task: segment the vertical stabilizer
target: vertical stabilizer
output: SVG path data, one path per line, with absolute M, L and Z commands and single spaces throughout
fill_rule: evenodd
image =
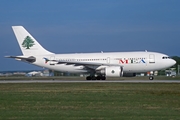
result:
M 22 26 L 12 26 L 12 28 L 16 37 L 21 50 L 24 56 L 35 55 L 42 55 L 49 54 L 53 54 L 53 53 L 48 51 L 42 47 L 30 33 Z

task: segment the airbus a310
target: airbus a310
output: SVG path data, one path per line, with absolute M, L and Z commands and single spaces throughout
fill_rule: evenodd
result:
M 105 80 L 107 76 L 108 77 L 112 77 L 135 76 L 136 73 L 143 73 L 151 71 L 155 71 L 168 68 L 174 65 L 176 62 L 167 55 L 165 54 L 154 52 L 141 51 L 141 52 L 137 51 L 133 52 L 108 52 L 104 53 L 104 52 L 97 53 L 63 54 L 56 54 L 49 51 L 43 48 L 33 36 L 22 26 L 12 26 L 12 28 L 14 32 L 18 42 L 23 55 L 17 56 L 7 56 L 5 57 L 11 58 L 15 58 L 16 60 L 20 60 L 24 62 L 27 62 L 34 65 L 50 69 L 51 70 L 66 72 L 73 73 L 80 73 L 85 74 L 89 73 L 89 76 L 86 77 L 86 80 Z M 150 75 L 149 77 L 150 81 L 154 79 L 154 77 Z

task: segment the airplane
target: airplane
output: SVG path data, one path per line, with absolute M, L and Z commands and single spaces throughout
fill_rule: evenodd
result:
M 34 71 L 27 73 L 27 76 L 42 76 L 42 73 L 39 71 Z
M 89 53 L 85 53 L 63 54 L 56 54 L 47 50 L 41 46 L 37 40 L 22 26 L 12 26 L 12 28 L 17 39 L 20 48 L 23 54 L 24 55 L 16 56 L 6 56 L 4 57 L 11 58 L 12 58 L 38 66 L 52 70 L 64 72 L 74 73 L 89 74 L 86 78 L 86 80 L 106 80 L 106 77 L 126 77 L 135 76 L 137 72 L 138 73 L 143 73 L 151 71 L 151 72 L 168 68 L 176 64 L 176 61 L 170 58 L 168 55 L 156 52 L 141 51 L 127 52 L 109 52 Z M 152 74 L 149 76 L 149 80 L 153 80 L 154 78 Z

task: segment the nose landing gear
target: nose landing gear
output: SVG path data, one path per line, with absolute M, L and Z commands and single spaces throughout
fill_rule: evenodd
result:
M 155 78 L 153 76 L 149 76 L 149 80 L 153 80 Z
M 153 80 L 154 79 L 153 74 L 154 76 L 154 72 L 152 71 L 150 71 L 150 73 L 149 80 Z

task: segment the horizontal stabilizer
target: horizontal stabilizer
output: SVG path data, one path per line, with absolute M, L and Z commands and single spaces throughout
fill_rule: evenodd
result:
M 28 57 L 24 56 L 4 56 L 7 58 L 13 58 L 17 60 L 20 60 L 26 62 L 32 63 L 36 61 L 36 58 L 32 56 Z

